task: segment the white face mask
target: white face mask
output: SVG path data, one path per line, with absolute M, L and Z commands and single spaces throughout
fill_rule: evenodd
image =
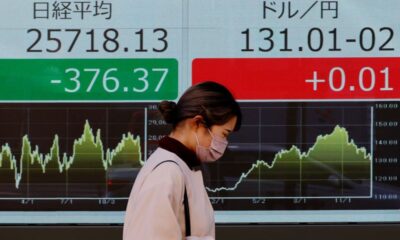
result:
M 200 145 L 199 142 L 197 134 L 195 132 L 196 142 L 197 140 L 196 153 L 197 157 L 200 161 L 205 162 L 213 162 L 221 158 L 225 151 L 228 144 L 228 141 L 223 138 L 218 136 L 214 136 L 208 127 L 207 129 L 210 134 L 212 138 L 211 142 L 210 147 L 205 147 Z

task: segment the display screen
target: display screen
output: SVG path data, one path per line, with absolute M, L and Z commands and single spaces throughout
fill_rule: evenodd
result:
M 294 1 L 196 0 L 181 1 L 175 0 L 64 1 L 7 0 L 0 2 L 0 84 L 0 224 L 38 224 L 123 223 L 128 198 L 137 174 L 158 145 L 158 141 L 172 130 L 156 109 L 161 100 L 177 101 L 183 92 L 193 84 L 210 80 L 221 83 L 231 90 L 241 106 L 243 117 L 241 129 L 230 136 L 228 149 L 222 159 L 202 167 L 207 192 L 214 208 L 217 223 L 400 222 L 400 82 L 400 58 L 398 0 L 389 0 L 383 4 L 370 0 L 330 1 L 298 0 Z

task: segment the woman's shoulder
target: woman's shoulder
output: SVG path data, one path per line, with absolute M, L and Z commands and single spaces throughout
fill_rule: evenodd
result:
M 175 192 L 173 193 L 178 194 L 182 192 L 185 184 L 185 180 L 184 174 L 179 166 L 175 162 L 171 161 L 166 161 L 161 163 L 149 171 L 147 175 L 144 180 L 142 187 L 142 191 L 150 190 L 153 191 L 160 191 L 166 194 L 170 192 Z
M 182 163 L 181 165 L 182 160 L 175 154 L 160 147 L 159 146 L 147 160 L 144 165 L 143 170 L 147 176 L 146 178 L 156 178 L 163 179 L 166 181 L 170 180 L 176 182 L 183 178 L 185 169 L 182 169 Z
M 174 164 L 178 166 L 183 172 L 190 171 L 190 170 L 185 163 L 179 156 L 172 152 L 160 147 L 158 147 L 151 155 L 147 160 L 144 165 L 144 167 L 148 169 L 148 171 L 153 171 L 154 168 L 158 168 L 158 165 L 163 165 L 167 162 L 169 163 L 168 165 Z

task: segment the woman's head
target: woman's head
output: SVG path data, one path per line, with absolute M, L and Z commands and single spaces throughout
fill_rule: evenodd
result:
M 205 124 L 210 127 L 213 125 L 221 125 L 229 121 L 232 117 L 237 116 L 237 121 L 234 130 L 239 130 L 241 123 L 241 112 L 238 104 L 227 88 L 220 84 L 214 82 L 208 81 L 193 86 L 186 90 L 179 100 L 177 104 L 170 101 L 164 101 L 159 105 L 159 109 L 167 123 L 172 124 L 174 129 L 182 120 L 200 115 L 203 119 Z
M 240 129 L 242 116 L 239 105 L 234 98 L 228 89 L 217 83 L 208 81 L 193 86 L 186 90 L 177 103 L 170 101 L 164 101 L 159 104 L 159 109 L 167 123 L 172 124 L 173 128 L 172 135 L 177 138 L 188 147 L 197 152 L 199 147 L 210 147 L 211 143 L 216 141 L 226 139 L 231 132 L 236 131 Z

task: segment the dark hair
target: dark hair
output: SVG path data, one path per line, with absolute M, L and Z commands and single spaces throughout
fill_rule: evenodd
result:
M 162 101 L 158 107 L 166 122 L 172 124 L 174 129 L 178 123 L 185 119 L 200 115 L 204 118 L 206 125 L 210 127 L 213 125 L 222 125 L 229 121 L 232 117 L 237 116 L 237 121 L 234 130 L 236 131 L 240 129 L 242 117 L 241 111 L 239 105 L 236 101 L 231 93 L 227 88 L 220 84 L 212 81 L 200 83 L 192 86 L 184 92 L 177 103 L 170 101 Z

